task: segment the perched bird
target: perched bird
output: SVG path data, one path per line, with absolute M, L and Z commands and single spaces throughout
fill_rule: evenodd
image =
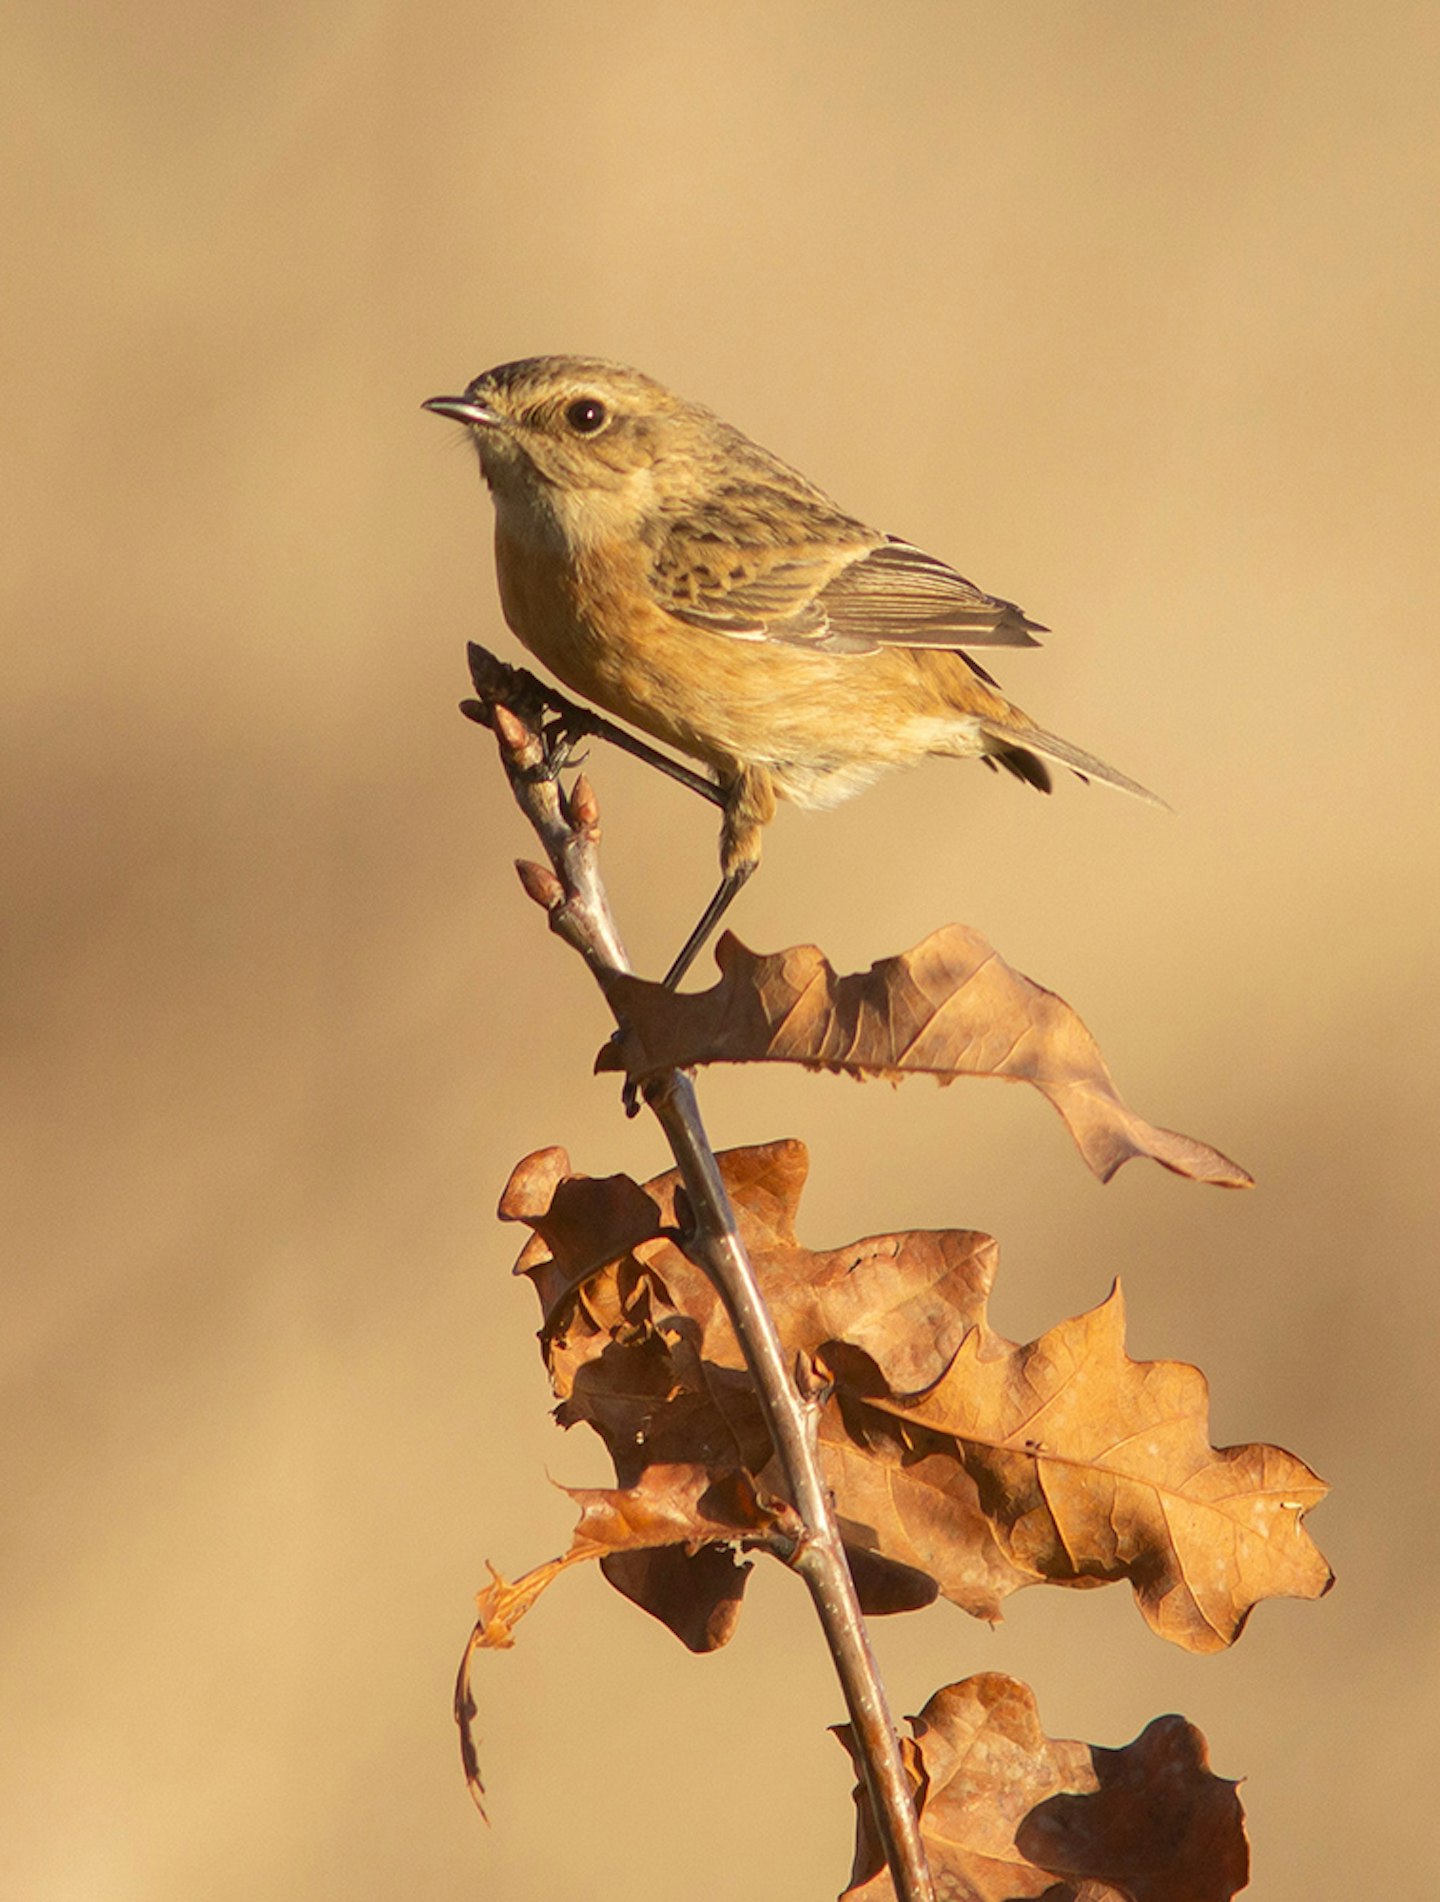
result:
M 1160 805 L 1144 787 L 1042 727 L 1005 698 L 971 650 L 1035 646 L 1042 629 L 1011 602 L 988 595 L 942 561 L 849 515 L 809 480 L 710 411 L 628 367 L 585 357 L 545 356 L 505 363 L 478 376 L 461 396 L 431 397 L 424 408 L 467 425 L 496 506 L 496 566 L 504 616 L 525 646 L 581 697 L 711 768 L 724 795 L 720 886 L 665 981 L 676 984 L 761 856 L 761 833 L 782 797 L 804 807 L 828 807 L 854 794 L 883 772 L 934 755 L 977 757 L 1049 792 L 1048 761 Z

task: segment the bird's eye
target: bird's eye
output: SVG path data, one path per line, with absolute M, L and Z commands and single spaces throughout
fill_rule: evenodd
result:
M 595 434 L 608 421 L 608 411 L 602 402 L 592 397 L 581 397 L 572 402 L 565 411 L 566 420 L 574 431 L 583 435 Z

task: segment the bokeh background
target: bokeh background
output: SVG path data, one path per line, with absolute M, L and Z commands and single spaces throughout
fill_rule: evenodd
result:
M 1022 705 L 1165 793 L 1174 818 L 1068 783 L 1048 802 L 970 767 L 935 763 L 824 817 L 783 813 L 735 924 L 759 948 L 812 939 L 853 969 L 959 917 L 1082 1011 L 1136 1108 L 1240 1156 L 1260 1186 L 1225 1196 L 1136 1163 L 1102 1191 L 1033 1092 L 717 1072 L 702 1087 L 718 1144 L 803 1134 L 815 1151 L 806 1227 L 815 1245 L 901 1225 L 985 1226 L 1004 1248 L 994 1322 L 1023 1339 L 1127 1283 L 1133 1352 L 1206 1367 L 1217 1443 L 1270 1438 L 1301 1452 L 1337 1489 L 1310 1525 L 1341 1578 L 1321 1605 L 1266 1604 L 1230 1655 L 1195 1660 L 1149 1636 L 1125 1591 L 1021 1594 L 995 1633 L 944 1605 L 876 1631 L 898 1709 L 979 1668 L 1025 1677 L 1052 1733 L 1117 1746 L 1169 1708 L 1202 1725 L 1220 1773 L 1244 1777 L 1260 1896 L 1411 1894 L 1434 1859 L 1435 1561 L 1436 750 L 1440 11 L 1420 4 L 1101 4 L 573 4 L 11 4 L 4 24 L 4 738 L 3 1790 L 0 1886 L 18 1898 L 743 1897 L 833 1894 L 848 1869 L 850 1805 L 834 1688 L 796 1581 L 758 1575 L 735 1644 L 699 1661 L 592 1576 L 570 1576 L 478 1680 L 494 1827 L 479 1824 L 461 1787 L 447 1699 L 486 1559 L 513 1574 L 563 1547 L 571 1513 L 550 1480 L 598 1481 L 598 1453 L 548 1423 L 531 1298 L 491 1210 L 515 1160 L 557 1141 L 590 1173 L 665 1167 L 659 1134 L 589 1071 L 607 1019 L 583 972 L 517 890 L 509 861 L 531 848 L 482 736 L 457 717 L 467 637 L 516 655 L 496 609 L 487 506 L 469 452 L 418 404 L 505 357 L 567 349 L 627 359 L 719 409 L 868 517 L 928 545 L 1058 630 L 1002 673 Z M 660 967 L 711 885 L 713 817 L 626 760 L 596 752 L 613 896 L 636 959 Z

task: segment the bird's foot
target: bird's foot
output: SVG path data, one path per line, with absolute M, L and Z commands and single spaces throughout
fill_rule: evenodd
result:
M 576 750 L 580 742 L 594 733 L 594 726 L 582 710 L 576 708 L 550 714 L 539 723 L 539 732 L 544 750 L 542 759 L 522 775 L 529 781 L 557 781 L 563 772 L 580 767 L 588 757 L 588 751 Z

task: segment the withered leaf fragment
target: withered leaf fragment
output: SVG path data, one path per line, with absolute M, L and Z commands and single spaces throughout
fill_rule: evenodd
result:
M 558 1576 L 578 1563 L 631 1561 L 665 1548 L 704 1552 L 713 1567 L 723 1565 L 738 1581 L 750 1569 L 731 1555 L 737 1542 L 792 1541 L 801 1530 L 791 1510 L 778 1500 L 762 1500 L 744 1474 L 711 1472 L 700 1466 L 649 1465 L 636 1487 L 625 1489 L 564 1489 L 581 1510 L 569 1551 L 510 1582 L 492 1568 L 491 1582 L 477 1594 L 477 1619 L 461 1663 L 455 1691 L 455 1715 L 461 1731 L 462 1754 L 468 1785 L 483 1814 L 483 1793 L 473 1726 L 476 1710 L 470 1682 L 470 1663 L 476 1651 L 511 1648 L 515 1627 Z M 738 1591 L 731 1596 L 738 1616 Z
M 1228 1902 L 1248 1881 L 1248 1847 L 1235 1783 L 1212 1775 L 1203 1735 L 1178 1715 L 1158 1718 L 1124 1749 L 1112 1750 L 1046 1738 L 1029 1687 L 1000 1674 L 982 1674 L 939 1690 L 911 1722 L 915 1740 L 904 1746 L 918 1796 L 922 1836 L 939 1895 L 979 1902 L 1218 1902 Z M 841 1902 L 882 1902 L 893 1895 L 862 1786 L 856 1788 L 857 1836 L 852 1880 Z M 849 1725 L 836 1732 L 855 1760 Z
M 1008 966 L 980 932 L 958 924 L 941 928 L 905 954 L 880 961 L 864 972 L 839 977 L 816 946 L 800 946 L 770 955 L 754 954 L 729 932 L 716 945 L 721 980 L 707 992 L 684 995 L 625 973 L 602 978 L 623 1030 L 598 1056 L 597 1069 L 625 1069 L 633 1079 L 710 1062 L 786 1062 L 896 1081 L 911 1074 L 928 1073 L 944 1085 L 965 1074 L 1030 1082 L 1058 1109 L 1092 1172 L 1105 1182 L 1131 1157 L 1148 1156 L 1177 1174 L 1224 1187 L 1251 1186 L 1249 1174 L 1213 1147 L 1139 1118 L 1121 1099 L 1093 1037 L 1065 1001 Z

